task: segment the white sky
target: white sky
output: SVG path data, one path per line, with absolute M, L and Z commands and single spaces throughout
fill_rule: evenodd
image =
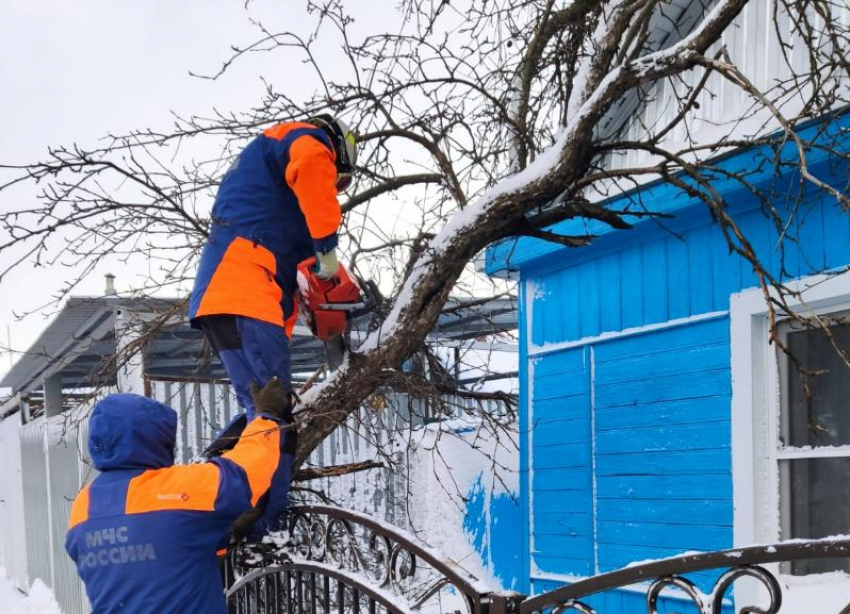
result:
M 295 97 L 313 90 L 301 64 L 278 53 L 257 53 L 235 65 L 222 80 L 214 82 L 190 77 L 188 71 L 213 74 L 230 54 L 230 46 L 253 42 L 259 33 L 247 16 L 260 17 L 272 30 L 293 30 L 307 34 L 314 20 L 305 18 L 306 0 L 253 0 L 246 11 L 242 0 L 148 0 L 133 2 L 98 0 L 3 0 L 0 4 L 0 164 L 19 164 L 43 158 L 48 146 L 75 143 L 91 147 L 106 132 L 122 133 L 135 127 L 167 128 L 172 110 L 180 114 L 203 113 L 215 108 L 226 111 L 248 107 L 262 94 L 261 74 Z M 55 306 L 20 321 L 13 316 L 47 303 L 69 272 L 24 266 L 0 284 L 0 339 L 5 346 L 9 334 L 13 349 L 25 351 L 42 331 Z M 368 7 L 369 19 L 359 26 L 388 29 L 396 21 L 393 0 L 349 0 L 346 5 Z M 94 274 L 73 294 L 100 295 L 103 291 L 103 273 L 116 273 L 118 291 L 133 285 L 135 272 L 113 263 Z M 0 194 L 0 209 L 34 199 L 35 191 L 30 187 Z M 10 367 L 10 355 L 0 355 L 0 377 Z M 8 256 L 0 255 L 0 265 L 8 261 Z

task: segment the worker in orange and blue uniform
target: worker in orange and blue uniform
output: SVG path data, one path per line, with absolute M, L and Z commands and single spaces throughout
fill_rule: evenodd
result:
M 233 448 L 220 456 L 202 464 L 174 465 L 177 417 L 173 409 L 153 400 L 133 394 L 113 394 L 98 402 L 89 421 L 89 450 L 95 468 L 101 473 L 76 496 L 72 507 L 65 547 L 83 581 L 94 614 L 223 614 L 227 611 L 216 550 L 228 546 L 231 524 L 267 494 L 275 472 L 286 468 L 294 450 L 281 416 L 273 408 L 279 405 L 283 387 L 274 383 L 254 392 L 256 417 L 249 423 Z
M 208 456 L 227 448 L 254 413 L 250 392 L 252 381 L 260 386 L 275 377 L 290 389 L 289 339 L 297 317 L 294 300 L 297 264 L 316 255 L 315 275 L 326 279 L 336 274 L 339 267 L 336 252 L 341 214 L 337 193 L 350 185 L 356 160 L 355 136 L 341 120 L 323 114 L 302 122 L 281 123 L 266 130 L 246 146 L 223 177 L 213 209 L 211 230 L 200 263 L 190 300 L 189 317 L 193 326 L 202 330 L 224 366 L 245 414 L 226 427 L 208 450 Z M 265 531 L 278 529 L 287 503 L 289 484 L 274 483 L 265 513 L 257 522 L 251 536 L 258 539 Z M 283 411 L 291 422 L 291 402 Z

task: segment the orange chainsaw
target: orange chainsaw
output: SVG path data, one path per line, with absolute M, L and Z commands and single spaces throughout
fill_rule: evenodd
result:
M 377 289 L 372 282 L 364 282 L 352 274 L 341 263 L 336 274 L 328 279 L 319 278 L 314 271 L 317 258 L 311 257 L 297 265 L 297 278 L 298 290 L 296 297 L 299 314 L 310 329 L 315 337 L 324 342 L 330 368 L 335 369 L 342 364 L 347 348 L 345 339 L 351 319 L 369 313 L 377 302 Z

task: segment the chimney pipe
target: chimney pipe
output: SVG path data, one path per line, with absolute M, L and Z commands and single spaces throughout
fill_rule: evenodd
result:
M 114 284 L 115 276 L 108 272 L 105 276 L 106 287 L 105 288 L 105 296 L 113 296 L 117 294 L 115 288 Z

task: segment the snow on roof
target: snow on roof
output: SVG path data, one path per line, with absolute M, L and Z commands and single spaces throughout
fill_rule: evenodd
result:
M 145 351 L 145 372 L 152 379 L 208 380 L 226 379 L 226 373 L 205 347 L 202 333 L 190 327 L 177 299 L 102 297 L 71 297 L 30 347 L 0 381 L 0 388 L 11 388 L 15 393 L 26 394 L 41 389 L 44 379 L 59 374 L 65 388 L 81 388 L 109 384 L 113 375 L 103 367 L 116 351 L 115 327 L 117 314 L 123 310 L 131 312 L 161 314 L 178 309 L 177 315 L 154 334 Z M 432 341 L 460 342 L 516 328 L 516 307 L 514 299 L 453 299 L 447 305 L 432 334 Z M 325 361 L 324 346 L 303 327 L 297 327 L 290 344 L 293 373 L 315 372 Z M 355 328 L 367 329 L 368 316 L 355 321 Z

